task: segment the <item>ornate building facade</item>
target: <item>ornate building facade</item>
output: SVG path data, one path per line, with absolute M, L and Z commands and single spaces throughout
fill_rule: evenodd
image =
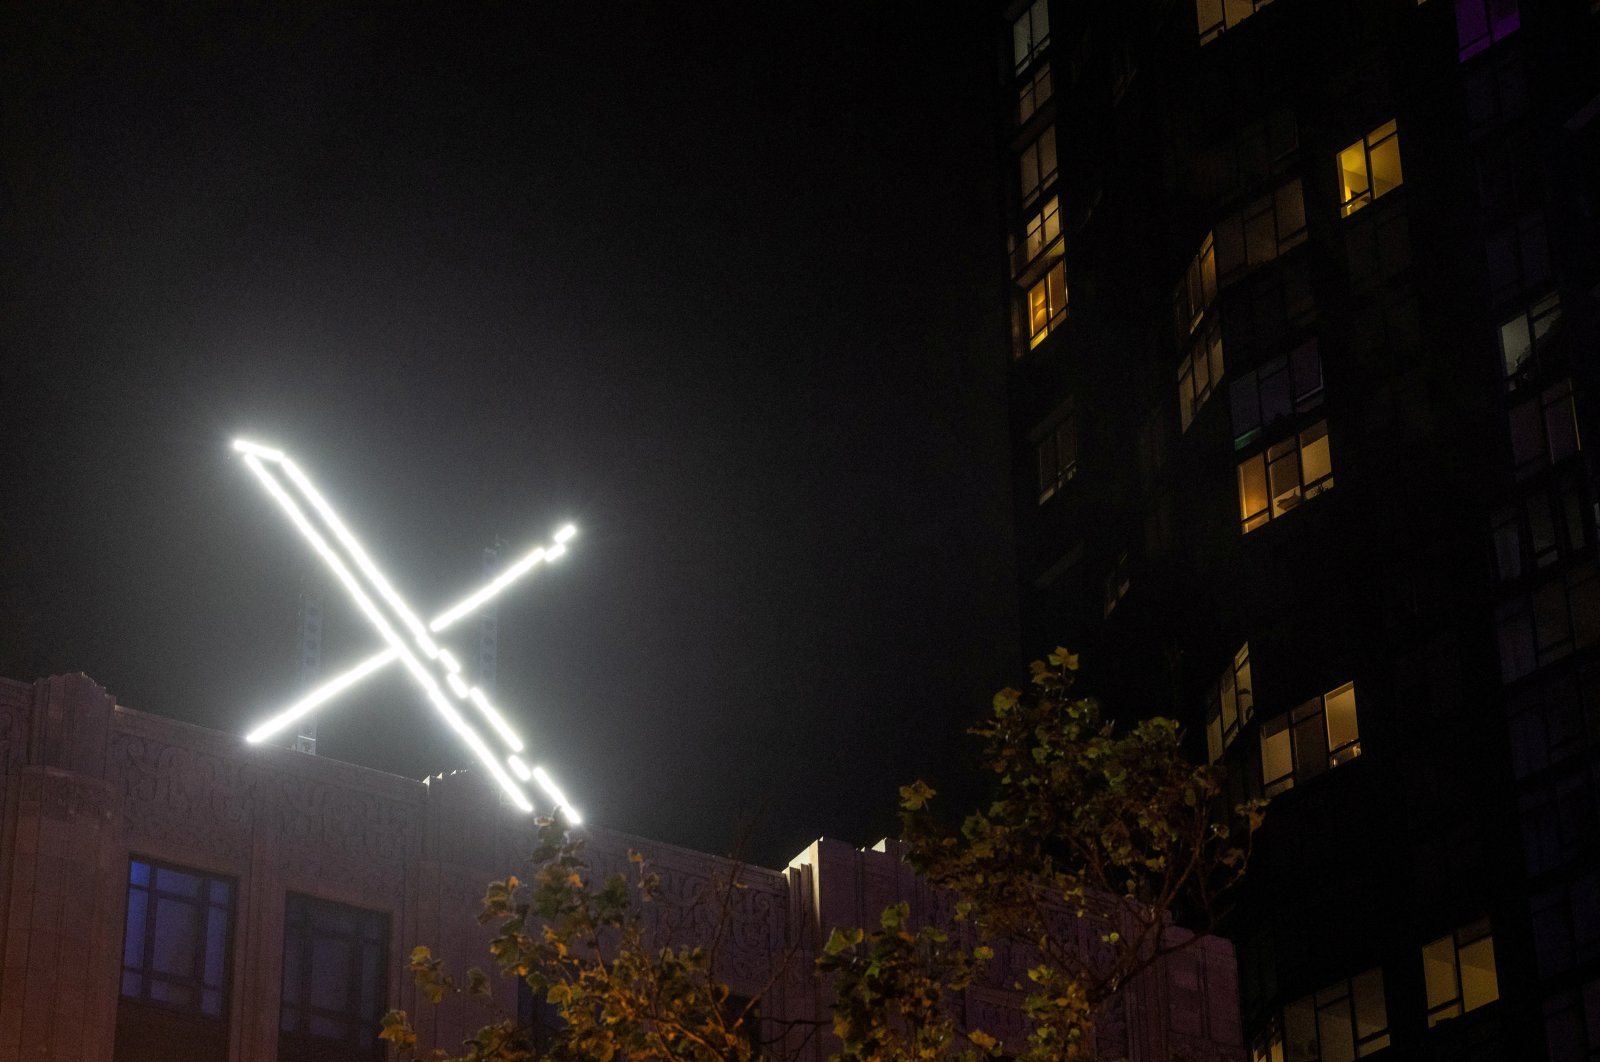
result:
M 247 745 L 237 737 L 126 709 L 86 676 L 68 674 L 31 683 L 0 682 L 0 1058 L 94 1062 L 253 1062 L 384 1058 L 376 1021 L 391 1006 L 409 1010 L 425 1043 L 454 1047 L 489 1016 L 460 1002 L 433 1007 L 421 999 L 405 974 L 411 947 L 425 943 L 454 970 L 485 962 L 489 932 L 474 919 L 486 882 L 519 871 L 533 845 L 533 823 L 468 773 L 416 781 L 290 750 Z M 833 926 L 874 926 L 883 907 L 904 900 L 917 912 L 936 912 L 939 898 L 909 871 L 889 841 L 867 851 L 824 838 L 779 870 L 760 868 L 590 827 L 587 852 L 598 875 L 626 866 L 629 850 L 643 851 L 663 877 L 665 903 L 682 935 L 708 934 L 718 916 L 700 901 L 737 874 L 717 971 L 739 995 L 761 995 L 762 1036 L 771 1057 L 812 1060 L 829 1055 L 828 999 L 811 970 L 817 948 Z M 1232 948 L 1220 938 L 1205 938 L 1173 953 L 1127 988 L 1103 1018 L 1101 1035 L 1109 1057 L 1241 1059 Z M 990 1028 L 1020 1029 L 1019 995 L 1007 986 L 1020 968 L 963 994 L 968 1016 Z M 493 1002 L 508 1015 L 530 1004 L 502 980 Z

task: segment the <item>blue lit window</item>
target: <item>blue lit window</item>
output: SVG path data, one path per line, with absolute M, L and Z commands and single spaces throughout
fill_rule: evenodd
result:
M 224 1015 L 235 887 L 229 879 L 134 858 L 130 864 L 127 911 L 122 966 L 121 994 L 125 998 L 155 1003 L 219 1019 Z

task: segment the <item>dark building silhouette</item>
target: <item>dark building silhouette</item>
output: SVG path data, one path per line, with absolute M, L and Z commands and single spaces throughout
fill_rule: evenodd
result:
M 1227 763 L 1237 795 L 1271 798 L 1250 887 L 1234 919 L 1246 1040 L 1258 1059 L 1600 1059 L 1600 569 L 1596 553 L 1594 366 L 1600 351 L 1600 4 L 1589 0 L 1131 0 L 1113 5 L 1037 0 L 1002 9 L 1008 176 L 1011 410 L 1025 635 L 1031 649 L 1071 645 L 1117 710 L 1182 718 L 1196 753 Z

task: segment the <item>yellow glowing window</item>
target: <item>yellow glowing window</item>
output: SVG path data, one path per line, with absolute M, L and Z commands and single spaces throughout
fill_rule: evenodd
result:
M 1348 216 L 1403 183 L 1403 178 L 1396 122 L 1391 120 L 1340 152 L 1338 162 L 1341 183 L 1342 215 Z
M 1263 724 L 1261 735 L 1262 780 L 1265 795 L 1270 797 L 1358 757 L 1361 751 L 1353 682 L 1345 684 Z
M 1054 125 L 1043 129 L 1038 139 L 1024 148 L 1019 158 L 1020 191 L 1024 204 L 1031 203 L 1045 187 L 1055 180 L 1057 169 L 1056 142 Z
M 1486 918 L 1431 942 L 1421 950 L 1427 995 L 1429 1027 L 1495 1001 L 1499 996 L 1492 935 Z
M 1248 642 L 1234 656 L 1233 661 L 1225 668 L 1220 680 L 1211 690 L 1207 711 L 1207 740 L 1211 763 L 1218 761 L 1237 737 L 1242 727 L 1250 721 L 1253 715 L 1253 697 Z
M 1052 329 L 1059 327 L 1066 317 L 1068 296 L 1064 273 L 1064 263 L 1058 260 L 1040 280 L 1028 290 L 1027 306 L 1030 347 L 1038 345 Z
M 1031 262 L 1060 236 L 1060 221 L 1059 198 L 1053 195 L 1045 201 L 1039 213 L 1028 218 L 1023 260 L 1018 265 L 1025 265 Z
M 1224 32 L 1235 27 L 1241 22 L 1269 4 L 1272 0 L 1196 0 L 1196 11 L 1197 27 L 1202 45 L 1212 42 Z
M 1287 1004 L 1252 1045 L 1252 1062 L 1313 1062 L 1347 1062 L 1376 1053 L 1390 1045 L 1381 967 L 1344 980 Z
M 1053 91 L 1050 67 L 1048 63 L 1040 63 L 1032 74 L 1024 78 L 1019 90 L 1018 111 L 1018 119 L 1019 125 L 1027 122 L 1041 105 L 1049 100 Z
M 1322 421 L 1296 434 L 1272 444 L 1264 453 L 1253 456 L 1238 466 L 1241 529 L 1247 533 L 1295 509 L 1300 503 L 1332 488 L 1334 484 L 1326 421 Z

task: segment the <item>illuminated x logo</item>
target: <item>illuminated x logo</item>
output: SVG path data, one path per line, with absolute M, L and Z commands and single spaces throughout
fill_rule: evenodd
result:
M 388 647 L 326 683 L 248 733 L 247 741 L 259 742 L 277 734 L 351 686 L 397 659 L 434 706 L 521 810 L 534 810 L 520 783 L 536 782 L 572 824 L 580 821 L 574 810 L 543 768 L 529 767 L 519 755 L 525 746 L 480 688 L 466 684 L 456 657 L 431 638 L 481 606 L 540 563 L 562 557 L 575 530 L 570 524 L 557 532 L 551 545 L 534 548 L 500 575 L 424 625 L 392 587 L 307 477 L 283 452 L 238 439 L 233 447 L 332 571 Z M 469 722 L 463 711 L 469 706 L 493 730 L 506 749 L 502 760 Z

